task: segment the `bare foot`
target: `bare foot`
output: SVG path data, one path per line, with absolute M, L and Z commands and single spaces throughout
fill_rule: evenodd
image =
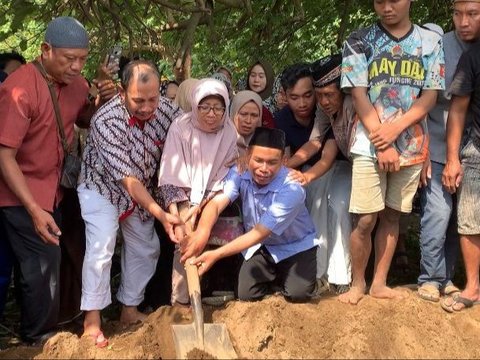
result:
M 393 289 L 384 285 L 373 285 L 372 283 L 372 285 L 369 292 L 370 296 L 375 297 L 373 298 L 390 299 L 404 299 L 408 296 L 406 292 L 397 289 Z
M 355 305 L 364 297 L 365 293 L 365 286 L 361 287 L 362 286 L 351 286 L 351 288 L 345 293 L 341 294 L 338 296 L 338 300 L 343 303 L 345 303 Z
M 136 306 L 123 306 L 120 318 L 120 322 L 124 325 L 126 326 L 144 322 L 148 316 L 138 311 Z
M 86 311 L 85 313 L 84 324 L 84 331 L 82 336 L 93 335 L 100 333 L 101 333 L 101 322 L 100 311 L 98 310 L 94 310 L 90 311 Z

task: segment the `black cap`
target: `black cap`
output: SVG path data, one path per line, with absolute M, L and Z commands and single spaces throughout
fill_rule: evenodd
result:
M 316 61 L 311 65 L 312 75 L 314 82 L 314 87 L 324 87 L 333 83 L 340 80 L 341 72 L 342 57 L 341 54 L 336 54 L 334 55 L 328 56 Z
M 264 127 L 257 127 L 249 143 L 249 146 L 260 146 L 269 148 L 273 148 L 285 151 L 285 146 L 286 140 L 284 131 L 277 129 L 272 129 Z

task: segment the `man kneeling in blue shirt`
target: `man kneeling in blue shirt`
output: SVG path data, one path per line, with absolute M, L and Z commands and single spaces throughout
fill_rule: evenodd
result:
M 288 170 L 284 165 L 285 134 L 282 130 L 259 127 L 255 132 L 250 142 L 248 152 L 248 170 L 240 175 L 236 167 L 232 168 L 226 178 L 222 196 L 217 196 L 205 206 L 201 220 L 196 230 L 187 241 L 207 242 L 210 232 L 220 213 L 239 196 L 242 202 L 244 227 L 247 232 L 229 243 L 212 251 L 205 252 L 193 261 L 198 267 L 201 276 L 219 259 L 242 252 L 244 259 L 239 274 L 238 297 L 242 300 L 260 300 L 266 295 L 272 293 L 272 285 L 280 286 L 282 293 L 287 300 L 295 302 L 308 301 L 315 292 L 316 280 L 316 248 L 318 241 L 313 223 L 304 204 L 305 192 L 301 185 L 287 178 Z

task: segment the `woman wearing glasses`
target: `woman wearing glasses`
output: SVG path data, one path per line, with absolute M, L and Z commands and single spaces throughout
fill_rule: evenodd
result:
M 222 188 L 222 181 L 229 169 L 238 156 L 236 143 L 237 137 L 235 128 L 228 115 L 229 99 L 228 91 L 223 83 L 213 79 L 204 79 L 199 81 L 193 89 L 191 99 L 192 111 L 184 114 L 175 120 L 170 127 L 165 144 L 159 172 L 159 191 L 164 208 L 172 214 L 179 215 L 186 224 L 175 227 L 176 245 L 173 262 L 172 287 L 172 294 L 171 299 L 172 305 L 185 305 L 189 304 L 189 299 L 184 268 L 180 261 L 181 257 L 199 256 L 206 244 L 195 243 L 195 239 L 187 237 L 194 227 L 201 214 L 201 209 L 204 204 L 216 195 Z

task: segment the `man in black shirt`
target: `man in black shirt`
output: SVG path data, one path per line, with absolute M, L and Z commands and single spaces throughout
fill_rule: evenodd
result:
M 445 298 L 441 304 L 443 309 L 449 312 L 457 312 L 480 303 L 480 284 L 479 279 L 480 257 L 480 221 L 478 217 L 480 198 L 480 44 L 477 43 L 461 56 L 451 87 L 452 98 L 447 123 L 447 161 L 443 172 L 442 183 L 451 194 L 458 190 L 457 204 L 458 208 L 458 232 L 460 236 L 460 243 L 466 271 L 466 287 L 460 294 Z M 467 113 L 469 106 L 473 115 L 472 131 L 469 136 L 468 142 L 460 153 L 460 146 Z
M 287 157 L 294 153 L 308 141 L 314 124 L 315 114 L 315 105 L 316 101 L 311 72 L 309 64 L 299 63 L 287 67 L 282 74 L 281 81 L 282 88 L 285 90 L 288 105 L 281 110 L 275 113 L 275 127 L 284 131 L 286 135 Z M 315 156 L 306 163 L 313 166 L 320 157 Z

